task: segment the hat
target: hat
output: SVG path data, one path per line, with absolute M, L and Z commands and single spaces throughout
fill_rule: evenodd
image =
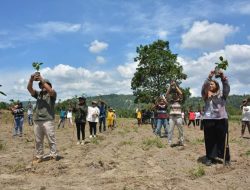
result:
M 93 99 L 92 104 L 97 104 L 97 101 L 94 101 Z
M 43 79 L 44 83 L 47 83 L 51 88 L 52 86 L 51 82 L 47 79 Z M 42 82 L 39 82 L 39 87 L 42 86 Z
M 244 103 L 248 101 L 249 100 L 245 99 L 241 102 Z

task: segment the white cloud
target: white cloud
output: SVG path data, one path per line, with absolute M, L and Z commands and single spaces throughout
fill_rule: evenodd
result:
M 134 62 L 134 59 L 136 55 L 136 53 L 129 53 L 125 56 L 127 56 L 127 62 L 125 64 L 121 65 L 120 64 L 117 68 L 118 73 L 123 77 L 127 79 L 132 79 L 132 76 L 133 78 L 135 72 L 138 65 L 138 62 Z
M 71 98 L 75 95 L 80 95 L 84 93 L 89 96 L 92 96 L 100 94 L 109 94 L 113 93 L 118 94 L 131 94 L 130 79 L 124 79 L 111 74 L 113 72 L 110 73 L 102 71 L 92 71 L 79 66 L 78 68 L 68 65 L 60 64 L 52 68 L 48 67 L 41 69 L 41 75 L 51 81 L 53 88 L 57 91 L 58 99 L 66 99 Z M 0 90 L 4 92 L 9 96 L 5 97 L 1 96 L 1 100 L 6 101 L 10 99 L 18 100 L 25 100 L 32 99 L 27 90 L 27 86 L 30 76 L 33 71 L 27 71 L 23 72 L 19 71 L 15 72 L 15 77 L 6 72 L 0 71 L 1 78 L 6 79 L 0 83 L 3 85 Z M 38 83 L 34 81 L 34 88 L 38 90 Z
M 108 44 L 104 42 L 99 42 L 98 40 L 94 40 L 96 41 L 91 42 L 89 49 L 90 52 L 95 53 L 100 53 L 102 51 L 107 49 L 108 48 Z
M 105 58 L 101 56 L 97 56 L 96 58 L 96 62 L 99 64 L 103 64 L 106 63 L 106 59 Z
M 232 4 L 231 5 L 230 7 L 231 11 L 238 13 L 240 13 L 246 15 L 250 15 L 250 2 L 246 0 L 244 1 L 237 1 Z
M 71 33 L 78 32 L 81 28 L 81 24 L 75 24 L 63 22 L 56 22 L 48 21 L 50 22 L 43 23 L 39 23 L 31 25 L 28 25 L 29 28 L 33 30 L 34 31 L 30 31 L 34 36 L 41 37 L 45 37 L 52 34 L 52 35 L 58 33 Z
M 182 42 L 181 47 L 184 48 L 188 48 L 193 49 L 198 48 L 208 50 L 213 50 L 221 48 L 224 46 L 224 42 L 226 37 L 233 33 L 237 31 L 237 28 L 234 27 L 226 24 L 224 25 L 217 23 L 211 23 L 211 25 L 208 21 L 204 20 L 206 21 L 197 21 L 193 23 L 193 25 L 188 32 L 182 35 Z
M 191 87 L 191 91 L 193 96 L 200 96 L 201 86 L 211 70 L 214 69 L 215 65 L 214 63 L 219 61 L 219 56 L 223 56 L 227 59 L 229 63 L 229 67 L 225 72 L 225 74 L 229 79 L 231 87 L 231 91 L 230 94 L 250 94 L 250 77 L 249 73 L 250 69 L 250 45 L 228 45 L 223 49 L 213 52 L 205 54 L 195 60 L 181 57 L 178 58 L 178 61 L 183 65 L 184 71 L 188 76 L 187 80 L 183 82 L 183 86 L 187 87 Z
M 159 38 L 162 39 L 166 39 L 168 34 L 168 32 L 164 30 L 159 30 L 157 33 Z
M 131 63 L 125 63 L 124 65 L 120 65 L 117 67 L 117 71 L 119 72 L 121 76 L 125 78 L 130 78 L 130 80 L 133 76 L 136 70 L 138 64 L 137 62 L 133 62 Z

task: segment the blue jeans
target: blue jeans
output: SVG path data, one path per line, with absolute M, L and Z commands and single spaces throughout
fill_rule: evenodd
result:
M 104 117 L 100 117 L 99 120 L 99 132 L 106 131 L 106 118 Z M 102 124 L 103 126 L 103 131 L 102 128 Z
M 31 127 L 33 124 L 33 115 L 31 114 L 29 115 L 28 116 L 28 122 Z
M 157 127 L 155 131 L 155 134 L 161 136 L 161 131 L 162 125 L 164 127 L 165 133 L 166 134 L 168 134 L 168 126 L 167 128 L 168 124 L 167 119 L 159 119 L 158 117 L 157 122 Z
M 22 117 L 16 117 L 15 120 L 15 135 L 19 134 L 18 133 L 18 130 L 20 135 L 21 135 L 23 131 L 23 126 L 24 118 Z

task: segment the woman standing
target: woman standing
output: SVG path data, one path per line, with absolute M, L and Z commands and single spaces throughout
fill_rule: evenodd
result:
M 225 108 L 226 104 L 226 100 L 228 96 L 230 91 L 230 87 L 227 79 L 221 71 L 220 76 L 223 88 L 220 92 L 220 87 L 218 82 L 215 80 L 211 80 L 215 73 L 211 71 L 208 77 L 203 84 L 201 93 L 205 103 L 205 107 L 203 119 L 204 131 L 205 144 L 206 152 L 206 160 L 205 165 L 209 166 L 215 161 L 216 157 L 224 158 L 225 164 L 230 164 L 230 157 L 228 143 L 228 116 Z M 227 149 L 225 153 L 225 146 L 227 146 Z
M 82 144 L 82 145 L 84 144 L 85 136 L 85 127 L 86 123 L 87 109 L 88 109 L 86 103 L 86 98 L 84 97 L 79 97 L 78 100 L 78 105 L 75 106 L 72 111 L 75 113 L 75 120 L 77 131 L 77 145 Z M 82 141 L 79 139 L 81 139 L 80 136 L 82 133 Z
M 11 109 L 14 116 L 15 124 L 15 131 L 13 136 L 16 136 L 18 133 L 19 130 L 19 136 L 22 137 L 23 130 L 24 114 L 24 110 L 23 106 L 21 102 L 20 102 L 12 108 Z
M 92 101 L 92 105 L 90 106 L 88 106 L 88 108 L 87 121 L 89 122 L 90 132 L 90 138 L 95 137 L 96 137 L 96 128 L 99 118 L 100 111 L 98 107 L 97 108 L 97 103 L 96 101 Z

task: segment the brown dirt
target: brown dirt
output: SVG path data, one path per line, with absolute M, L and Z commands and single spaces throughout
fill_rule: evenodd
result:
M 250 137 L 247 132 L 244 139 L 239 137 L 240 131 L 239 123 L 230 122 L 230 148 L 232 160 L 232 165 L 224 168 L 223 164 L 218 164 L 208 167 L 201 164 L 205 154 L 203 138 L 203 132 L 196 128 L 185 128 L 186 147 L 177 146 L 172 148 L 168 147 L 166 138 L 158 138 L 153 135 L 150 125 L 145 125 L 139 128 L 134 124 L 137 121 L 130 119 L 118 119 L 118 127 L 114 130 L 99 134 L 96 140 L 90 140 L 88 137 L 84 145 L 76 145 L 76 130 L 72 127 L 67 126 L 56 131 L 57 143 L 59 154 L 62 158 L 59 161 L 51 160 L 32 165 L 31 162 L 34 150 L 34 138 L 32 128 L 25 123 L 23 137 L 12 137 L 12 118 L 4 116 L 0 124 L 0 161 L 1 165 L 0 176 L 0 189 L 9 190 L 23 189 L 60 190 L 76 189 L 95 190 L 100 190 L 104 189 L 113 190 L 144 190 L 165 189 L 170 190 L 185 189 L 234 189 L 241 190 L 250 189 L 250 179 L 249 175 L 250 169 Z M 174 141 L 177 141 L 178 132 L 175 128 Z M 45 149 L 48 153 L 48 148 L 47 139 L 45 139 Z M 86 126 L 86 135 L 88 136 L 88 126 Z

